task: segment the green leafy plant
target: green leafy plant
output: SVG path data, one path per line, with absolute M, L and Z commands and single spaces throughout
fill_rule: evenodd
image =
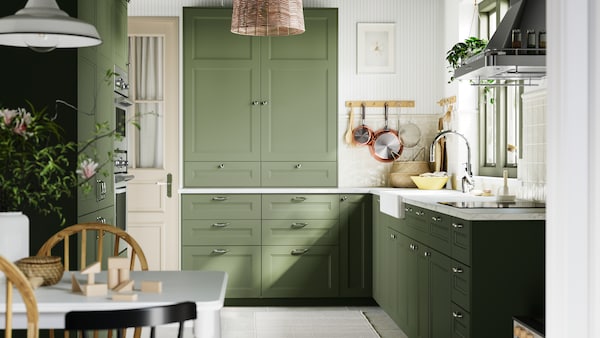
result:
M 456 69 L 460 67 L 465 61 L 467 59 L 483 51 L 487 44 L 487 40 L 476 37 L 470 37 L 461 42 L 456 43 L 451 49 L 447 51 L 446 58 L 450 68 L 449 72 L 453 73 Z M 450 83 L 454 80 L 454 76 L 452 76 L 448 83 Z
M 62 226 L 66 220 L 62 212 L 61 199 L 72 195 L 78 187 L 84 193 L 89 193 L 92 189 L 90 182 L 102 169 L 105 165 L 113 161 L 112 151 L 105 154 L 97 154 L 93 146 L 94 142 L 105 137 L 114 138 L 119 137 L 115 129 L 111 129 L 108 122 L 97 123 L 92 138 L 81 143 L 70 141 L 65 143 L 64 130 L 55 120 L 55 116 L 47 113 L 46 109 L 37 110 L 28 102 L 29 110 L 24 108 L 10 109 L 0 109 L 0 212 L 21 210 L 25 207 L 29 207 L 43 215 L 55 214 L 59 216 Z M 108 171 L 104 170 L 101 175 L 108 176 Z

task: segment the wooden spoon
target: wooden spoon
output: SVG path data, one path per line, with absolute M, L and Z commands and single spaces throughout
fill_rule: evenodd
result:
M 345 133 L 344 138 L 345 142 L 350 145 L 354 145 L 353 128 L 354 114 L 353 109 L 354 108 L 350 107 L 349 114 L 349 119 L 348 128 Z

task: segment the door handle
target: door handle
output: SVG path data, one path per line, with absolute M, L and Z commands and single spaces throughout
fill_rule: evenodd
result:
M 156 182 L 157 185 L 166 185 L 167 189 L 167 197 L 170 198 L 172 197 L 172 174 L 170 173 L 168 174 L 167 175 L 167 181 L 165 182 Z

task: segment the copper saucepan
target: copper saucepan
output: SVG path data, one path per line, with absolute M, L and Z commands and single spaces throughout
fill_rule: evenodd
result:
M 365 125 L 365 112 L 366 108 L 364 102 L 361 106 L 361 112 L 362 124 L 358 127 L 353 130 L 353 138 L 355 143 L 361 145 L 368 145 L 372 143 L 373 137 L 373 132 L 370 128 Z
M 384 106 L 385 120 L 385 127 L 374 134 L 373 141 L 370 145 L 370 150 L 373 157 L 380 162 L 390 162 L 400 157 L 404 147 L 402 141 L 398 136 L 397 131 L 393 130 L 388 127 L 388 105 L 387 102 Z

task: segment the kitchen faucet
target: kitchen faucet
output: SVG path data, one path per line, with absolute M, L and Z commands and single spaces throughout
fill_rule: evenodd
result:
M 448 134 L 452 134 L 457 135 L 463 138 L 467 147 L 467 163 L 465 163 L 465 168 L 466 174 L 462 178 L 462 193 L 470 192 L 474 187 L 474 182 L 471 165 L 471 149 L 468 141 L 466 137 L 456 131 L 452 130 L 446 130 L 442 131 L 435 136 L 431 144 L 430 149 L 430 162 L 435 162 L 435 146 L 438 140 L 442 137 Z

